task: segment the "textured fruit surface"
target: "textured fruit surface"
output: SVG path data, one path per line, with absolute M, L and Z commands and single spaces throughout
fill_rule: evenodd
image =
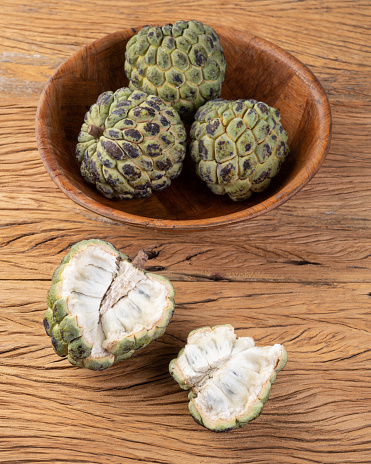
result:
M 150 196 L 152 192 L 166 189 L 181 172 L 186 146 L 186 131 L 177 112 L 157 97 L 138 90 L 133 91 L 128 88 L 121 88 L 114 93 L 110 91 L 104 92 L 86 113 L 84 123 L 81 128 L 76 149 L 76 158 L 80 166 L 81 173 L 85 180 L 93 184 L 101 194 L 108 198 L 124 199 L 143 198 Z
M 258 101 L 241 99 L 234 101 L 218 99 L 208 102 L 198 110 L 191 128 L 191 144 L 190 149 L 191 155 L 196 164 L 196 172 L 213 193 L 221 195 L 227 194 L 233 201 L 241 201 L 249 198 L 253 192 L 260 192 L 266 189 L 274 176 L 278 173 L 289 152 L 287 143 L 288 137 L 280 121 L 280 114 L 278 110 Z
M 276 377 L 276 373 L 286 365 L 287 355 L 284 346 L 277 344 L 265 347 L 256 347 L 253 339 L 249 337 L 237 337 L 231 324 L 212 327 L 204 327 L 193 331 L 189 334 L 186 345 L 170 363 L 169 368 L 170 373 L 183 389 L 189 390 L 189 410 L 195 421 L 215 432 L 223 432 L 241 427 L 258 416 L 268 398 L 271 386 Z
M 226 65 L 224 54 L 218 35 L 210 26 L 191 20 L 193 21 L 177 21 L 174 25 L 168 24 L 161 27 L 155 27 L 145 26 L 128 42 L 126 50 L 125 71 L 130 82 L 129 87 L 133 89 L 140 89 L 150 94 L 157 95 L 170 104 L 177 110 L 184 121 L 190 122 L 196 110 L 208 100 L 219 97 L 221 93 L 221 86 L 224 80 Z
M 47 298 L 48 307 L 44 316 L 44 326 L 47 333 L 51 337 L 54 350 L 59 356 L 68 356 L 68 360 L 75 365 L 95 370 L 102 370 L 111 366 L 114 362 L 129 358 L 136 350 L 146 345 L 163 334 L 172 317 L 174 304 L 174 290 L 169 280 L 159 275 L 148 273 L 140 269 L 142 254 L 130 262 L 127 256 L 121 253 L 110 243 L 97 239 L 93 239 L 79 242 L 73 246 L 53 275 L 52 282 Z

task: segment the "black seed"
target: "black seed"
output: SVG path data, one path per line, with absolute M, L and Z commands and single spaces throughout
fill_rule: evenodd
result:
M 274 133 L 272 136 L 272 140 L 275 140 L 273 141 L 277 140 L 277 137 Z
M 125 125 L 135 125 L 134 121 L 130 119 L 125 119 L 124 121 Z
M 274 113 L 277 118 L 280 118 L 280 114 L 279 110 L 276 109 Z
M 148 123 L 144 126 L 144 130 L 148 133 L 154 136 L 158 134 L 160 131 L 160 127 L 158 124 L 154 123 Z
M 236 125 L 237 129 L 238 128 L 242 127 L 243 122 L 242 121 L 238 121 L 238 123 Z
M 251 149 L 251 143 L 247 143 L 245 146 L 245 151 L 250 151 Z
M 124 159 L 125 155 L 122 149 L 116 144 L 114 142 L 102 140 L 101 143 L 102 146 L 113 159 L 119 160 Z

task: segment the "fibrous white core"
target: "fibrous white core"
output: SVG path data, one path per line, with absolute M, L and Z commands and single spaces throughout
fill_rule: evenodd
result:
M 83 328 L 83 336 L 87 342 L 93 346 L 91 356 L 98 357 L 109 355 L 109 349 L 112 344 L 131 334 L 152 328 L 162 317 L 167 306 L 168 289 L 163 283 L 133 266 L 130 262 L 118 259 L 117 255 L 92 244 L 82 251 L 73 256 L 63 272 L 62 297 L 67 301 L 69 313 L 76 316 L 78 325 Z
M 241 414 L 256 400 L 264 385 L 274 374 L 274 370 L 282 354 L 282 345 L 276 345 L 264 347 L 256 347 L 253 339 L 249 337 L 237 338 L 232 326 L 217 326 L 212 329 L 208 328 L 198 330 L 188 338 L 187 344 L 183 352 L 177 360 L 178 367 L 182 373 L 187 384 L 197 396 L 194 400 L 198 409 L 203 411 L 212 420 L 228 420 Z

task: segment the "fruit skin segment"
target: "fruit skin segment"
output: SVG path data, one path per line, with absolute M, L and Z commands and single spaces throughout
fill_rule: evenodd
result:
M 47 295 L 48 308 L 45 312 L 43 322 L 46 333 L 51 337 L 53 349 L 60 357 L 66 357 L 72 365 L 97 370 L 102 370 L 108 368 L 114 363 L 131 357 L 137 349 L 141 348 L 163 335 L 172 317 L 174 309 L 174 290 L 170 281 L 162 276 L 144 271 L 135 267 L 135 259 L 132 264 L 127 255 L 120 252 L 110 243 L 99 239 L 82 240 L 73 245 L 53 274 L 52 283 Z M 73 280 L 72 285 L 81 285 L 81 279 L 89 277 L 88 270 L 89 266 L 94 267 L 90 258 L 85 257 L 95 252 L 95 258 L 102 261 L 96 263 L 99 273 L 106 273 L 106 292 L 102 295 L 100 306 L 89 307 L 91 300 L 96 305 L 96 297 L 83 296 L 82 304 L 74 294 L 78 293 L 73 286 L 70 292 L 68 279 Z M 102 322 L 103 317 L 110 318 L 116 315 L 113 308 L 126 298 L 130 307 L 136 308 L 142 316 L 143 320 L 135 316 L 132 330 L 118 326 L 120 335 L 111 334 L 109 327 Z M 112 287 L 112 283 L 120 274 L 120 269 L 122 265 L 136 278 L 137 282 L 129 287 L 127 294 L 119 295 L 113 306 L 106 309 L 104 316 L 100 313 L 102 302 Z M 137 297 L 148 298 L 148 306 L 143 309 L 127 300 L 134 290 Z M 104 264 L 104 259 L 108 259 L 112 268 L 112 281 L 107 271 L 101 268 Z M 73 306 L 74 302 L 83 305 L 87 312 L 80 315 Z M 84 264 L 84 260 L 89 259 L 76 275 L 72 274 L 73 268 L 79 267 L 79 260 Z M 145 293 L 149 289 L 153 289 L 158 292 L 157 300 Z M 92 283 L 92 287 L 98 287 L 100 283 L 98 279 Z M 103 348 L 106 338 L 110 338 L 107 348 Z M 91 288 L 89 281 L 86 288 Z M 153 305 L 153 312 L 150 306 L 151 301 Z M 90 333 L 95 331 L 96 337 Z M 128 322 L 123 320 L 123 325 Z M 86 301 L 90 302 L 85 306 Z
M 206 349 L 206 354 L 210 356 L 210 344 L 207 340 L 213 338 L 214 342 L 219 338 L 217 332 L 223 336 L 231 336 L 232 332 L 235 345 L 248 339 L 248 337 L 235 338 L 233 327 L 229 324 L 224 326 L 204 327 L 192 331 L 187 338 L 187 344 L 169 364 L 169 372 L 182 389 L 190 390 L 188 397 L 189 401 L 188 408 L 194 420 L 201 425 L 215 432 L 225 432 L 242 427 L 259 416 L 265 403 L 269 397 L 270 390 L 278 372 L 285 367 L 287 360 L 287 353 L 283 345 L 275 345 L 271 347 L 256 348 L 252 339 L 250 339 L 249 346 L 246 350 L 246 357 L 250 348 L 256 361 L 256 354 L 261 350 L 263 357 L 271 356 L 271 363 L 260 372 L 263 381 L 255 386 L 251 395 L 245 400 L 246 404 L 241 405 L 236 413 L 232 412 L 228 414 L 224 411 L 218 416 L 213 415 L 207 407 L 207 403 L 202 404 L 199 400 L 205 386 L 215 384 L 221 377 L 220 372 L 231 362 L 234 348 L 232 349 L 230 358 L 224 360 L 218 368 L 214 366 L 199 383 L 187 379 L 186 371 L 189 375 L 189 369 L 186 351 L 190 344 L 198 345 L 193 339 L 197 337 Z M 241 351 L 237 351 L 236 356 L 241 356 Z
M 195 111 L 208 100 L 219 97 L 226 70 L 226 62 L 222 46 L 216 32 L 209 26 L 195 20 L 185 21 L 181 20 L 171 24 L 167 24 L 163 26 L 145 26 L 127 42 L 125 58 L 125 71 L 131 89 L 139 89 L 151 94 L 159 96 L 176 110 L 184 122 L 191 122 Z
M 180 175 L 186 150 L 186 130 L 176 110 L 168 106 L 161 98 L 144 92 L 123 87 L 114 92 L 108 91 L 101 94 L 86 114 L 78 138 L 78 142 L 75 148 L 76 159 L 82 176 L 88 183 L 93 184 L 100 194 L 110 199 L 125 200 L 148 197 L 155 191 L 162 191 L 169 187 L 172 181 Z
M 219 99 L 210 100 L 198 109 L 190 131 L 191 141 L 189 149 L 191 156 L 195 163 L 196 173 L 200 179 L 204 181 L 212 192 L 218 195 L 227 194 L 232 201 L 242 201 L 248 199 L 255 192 L 262 192 L 269 186 L 272 178 L 277 175 L 289 154 L 288 137 L 280 121 L 281 117 L 278 110 L 264 103 L 253 100 L 240 99 L 235 101 Z

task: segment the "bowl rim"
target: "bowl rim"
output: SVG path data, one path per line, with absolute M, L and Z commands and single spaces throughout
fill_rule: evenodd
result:
M 47 104 L 47 98 L 50 86 L 57 76 L 64 73 L 71 59 L 83 58 L 87 50 L 110 38 L 122 37 L 124 33 L 131 31 L 132 35 L 136 34 L 143 26 L 130 27 L 105 35 L 81 48 L 61 63 L 47 81 L 40 96 L 36 114 L 36 136 L 39 152 L 45 168 L 53 180 L 68 197 L 81 206 L 107 218 L 134 226 L 156 229 L 184 231 L 208 229 L 242 222 L 254 218 L 283 204 L 298 192 L 310 181 L 320 168 L 329 150 L 332 127 L 332 119 L 330 106 L 328 98 L 321 84 L 309 68 L 290 53 L 267 40 L 238 29 L 223 26 L 211 25 L 219 35 L 223 36 L 223 31 L 242 34 L 259 47 L 279 60 L 284 61 L 294 70 L 294 74 L 307 84 L 315 98 L 320 119 L 317 150 L 310 169 L 301 170 L 295 179 L 272 196 L 261 202 L 242 210 L 225 215 L 201 219 L 174 220 L 154 218 L 136 215 L 109 207 L 87 196 L 81 191 L 70 183 L 68 177 L 59 171 L 57 162 L 53 154 L 53 150 L 48 139 L 46 127 L 42 124 L 40 115 Z

